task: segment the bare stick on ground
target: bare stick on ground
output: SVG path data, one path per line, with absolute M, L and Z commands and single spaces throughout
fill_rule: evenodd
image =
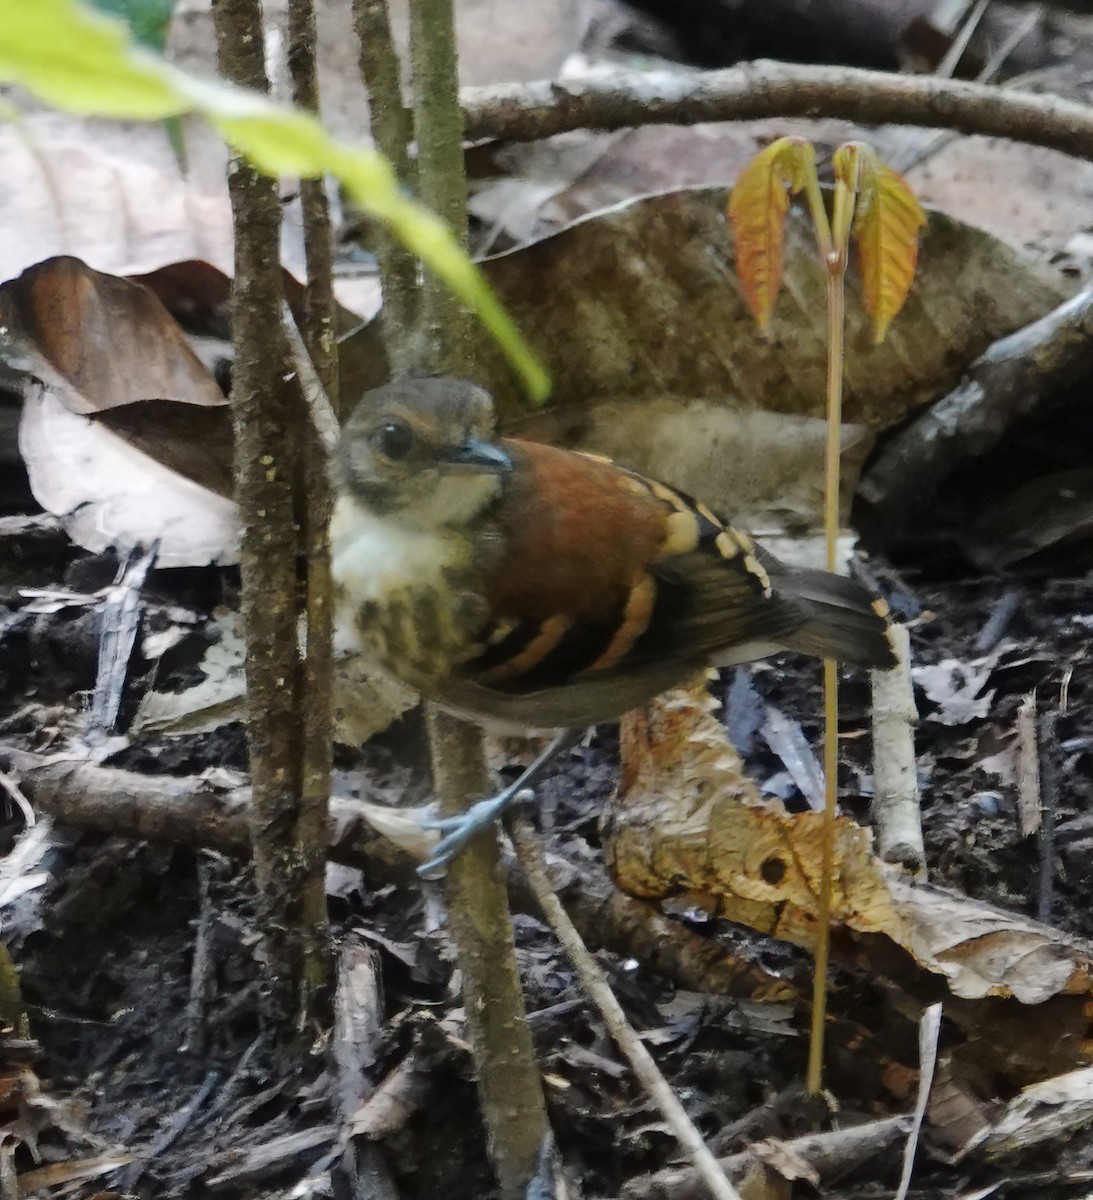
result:
M 996 446 L 1012 423 L 1031 414 L 1046 398 L 1085 377 L 1093 364 L 1093 290 L 1087 289 L 1039 320 L 994 343 L 969 369 L 961 384 L 888 441 L 862 479 L 859 489 L 860 522 L 890 542 L 902 528 L 924 498 L 964 460 L 980 456 Z
M 511 832 L 521 866 L 547 920 L 577 972 L 586 993 L 596 1005 L 612 1037 L 620 1048 L 681 1146 L 685 1150 L 710 1194 L 720 1200 L 740 1200 L 739 1195 L 709 1149 L 647 1049 L 630 1025 L 603 972 L 586 948 L 549 882 L 542 853 L 534 831 L 526 817 L 518 814 L 511 821 Z
M 1006 90 L 978 83 L 839 67 L 806 66 L 763 60 L 723 70 L 689 73 L 620 71 L 592 79 L 511 84 L 465 89 L 462 94 L 467 138 L 529 141 L 579 129 L 611 130 L 657 124 L 685 124 L 784 117 L 842 118 L 867 125 L 908 124 L 1007 138 L 1056 149 L 1076 157 L 1093 159 L 1093 107 L 1048 95 Z
M 792 1139 L 783 1144 L 795 1158 L 803 1159 L 811 1165 L 821 1181 L 836 1179 L 850 1170 L 891 1151 L 899 1138 L 907 1132 L 911 1122 L 908 1117 L 894 1117 L 844 1129 Z M 702 1181 L 695 1168 L 675 1168 L 629 1182 L 622 1190 L 623 1200 L 697 1200 L 705 1195 Z M 725 1173 L 739 1180 L 762 1164 L 759 1154 L 751 1149 L 718 1160 Z M 760 1183 L 756 1195 L 770 1194 Z
M 395 1200 L 398 1193 L 390 1174 L 383 1149 L 372 1140 L 354 1136 L 353 1116 L 376 1091 L 375 1069 L 383 1048 L 384 1002 L 378 950 L 351 939 L 341 949 L 338 963 L 331 1048 L 335 1071 L 344 1145 L 342 1166 L 352 1197 L 362 1200 Z
M 250 788 L 218 789 L 200 776 L 151 776 L 87 762 L 60 761 L 0 746 L 0 759 L 8 759 L 23 776 L 23 787 L 38 809 L 67 824 L 104 833 L 205 848 L 245 858 L 250 852 L 247 816 Z M 615 888 L 601 862 L 586 860 L 566 887 L 568 911 L 586 944 L 636 958 L 653 971 L 685 989 L 766 1002 L 792 1002 L 799 998 L 791 985 L 775 974 L 768 974 L 747 955 L 735 961 L 720 944 L 663 915 L 656 905 L 632 898 Z M 415 878 L 411 861 L 386 838 L 372 832 L 363 803 L 334 796 L 331 802 L 325 846 L 329 860 L 363 868 L 374 887 L 390 882 L 406 884 Z M 514 908 L 534 912 L 537 907 L 519 870 L 507 868 L 507 884 Z
M 900 865 L 911 875 L 924 878 L 926 866 L 914 745 L 914 734 L 917 715 L 911 679 L 909 633 L 903 625 L 892 625 L 889 635 L 898 661 L 891 670 L 872 671 L 872 718 L 875 794 L 871 808 L 877 837 L 877 852 L 884 861 Z

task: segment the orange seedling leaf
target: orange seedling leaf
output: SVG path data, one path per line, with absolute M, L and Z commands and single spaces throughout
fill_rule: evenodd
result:
M 813 148 L 800 137 L 783 137 L 773 142 L 753 158 L 744 169 L 732 191 L 727 212 L 733 228 L 736 265 L 746 299 L 761 329 L 766 332 L 769 328 L 775 300 L 781 283 L 785 218 L 788 210 L 790 196 L 805 187 L 809 173 L 815 173 Z
M 926 221 L 925 213 L 908 184 L 900 174 L 880 161 L 871 150 L 859 147 L 858 166 L 860 189 L 853 230 L 860 254 L 861 273 L 866 307 L 873 319 L 875 344 L 883 341 L 892 320 L 902 308 L 914 277 L 917 260 L 919 231 Z M 843 148 L 835 156 L 837 174 L 839 156 Z

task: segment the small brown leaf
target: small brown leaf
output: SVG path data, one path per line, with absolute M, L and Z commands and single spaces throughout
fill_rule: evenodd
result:
M 764 332 L 769 328 L 775 300 L 781 283 L 784 230 L 790 195 L 802 190 L 809 171 L 814 171 L 814 156 L 811 144 L 798 137 L 784 137 L 772 142 L 745 167 L 732 191 L 727 212 L 733 228 L 737 269 L 747 301 L 760 327 Z
M 59 257 L 40 262 L 0 287 L 0 320 L 24 358 L 14 365 L 47 382 L 70 412 L 90 413 L 147 397 L 164 397 L 194 404 L 218 406 L 225 402 L 221 388 L 191 347 L 182 329 L 150 289 L 92 269 L 74 257 Z
M 914 278 L 918 251 L 919 230 L 926 222 L 926 215 L 909 186 L 901 175 L 880 161 L 868 146 L 840 147 L 834 158 L 837 177 L 843 152 L 857 149 L 860 189 L 853 231 L 859 249 L 864 297 L 867 310 L 873 318 L 875 344 L 883 341 L 891 321 L 902 308 Z
M 231 460 L 226 404 L 221 386 L 190 344 L 181 327 L 151 290 L 66 257 L 40 263 L 0 287 L 0 323 L 4 328 L 3 360 L 19 375 L 24 401 L 18 441 L 34 493 L 42 507 L 60 517 L 71 539 L 90 550 L 160 540 L 160 566 L 234 561 L 239 530 L 228 481 Z M 96 420 L 95 416 L 136 404 L 128 413 Z M 151 420 L 165 407 L 164 425 Z

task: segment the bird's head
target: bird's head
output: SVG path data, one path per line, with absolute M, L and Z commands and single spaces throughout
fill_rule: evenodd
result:
M 334 484 L 375 516 L 388 516 L 422 528 L 459 525 L 470 522 L 497 497 L 513 465 L 510 456 L 496 440 L 494 406 L 488 393 L 469 382 L 447 378 L 405 378 L 366 393 L 344 427 L 334 458 Z

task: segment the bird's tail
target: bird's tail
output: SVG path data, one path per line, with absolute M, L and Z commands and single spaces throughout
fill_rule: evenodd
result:
M 883 600 L 874 599 L 863 586 L 854 580 L 819 570 L 795 568 L 778 581 L 777 592 L 798 603 L 808 614 L 805 622 L 783 640 L 788 648 L 807 654 L 832 658 L 854 665 L 871 668 L 889 668 L 895 664 L 895 656 L 888 634 L 888 608 Z

